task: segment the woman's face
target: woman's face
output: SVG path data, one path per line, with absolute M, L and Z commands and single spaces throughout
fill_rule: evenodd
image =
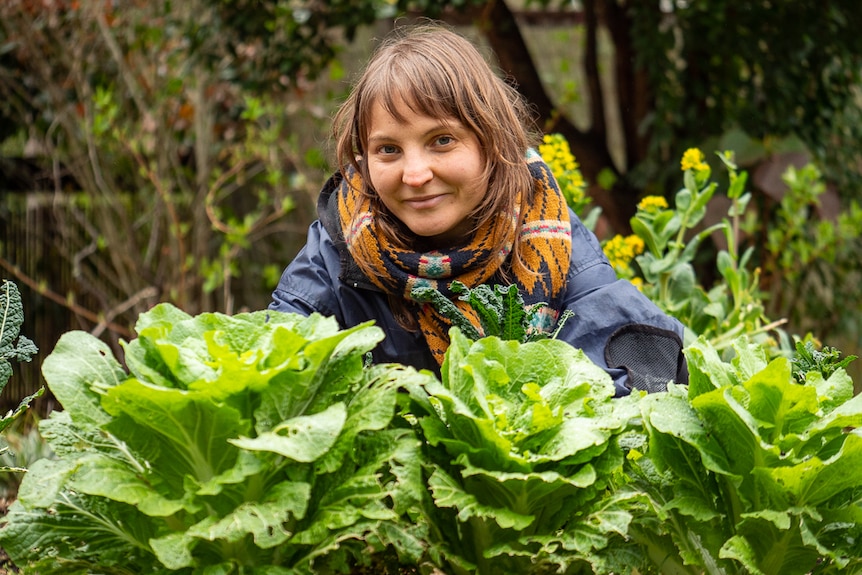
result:
M 368 156 L 367 160 L 371 183 L 385 206 L 416 235 L 426 238 L 433 247 L 443 247 L 463 243 L 474 226 L 469 215 L 481 203 L 487 190 L 487 183 L 483 177 L 485 163 L 482 150 L 476 134 L 455 118 L 439 119 L 415 113 L 401 100 L 396 111 L 405 119 L 397 120 L 378 102 L 372 108 L 367 146 Z

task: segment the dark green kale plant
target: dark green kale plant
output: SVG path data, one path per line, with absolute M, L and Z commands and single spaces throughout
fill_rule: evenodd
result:
M 410 293 L 414 300 L 431 304 L 444 317 L 450 320 L 453 326 L 459 328 L 464 336 L 475 342 L 482 337 L 496 336 L 503 340 L 513 340 L 522 343 L 544 339 L 554 339 L 564 324 L 574 313 L 567 309 L 562 313 L 553 332 L 548 332 L 532 329 L 533 321 L 548 304 L 542 303 L 527 306 L 516 285 L 503 286 L 482 284 L 471 289 L 461 282 L 453 281 L 450 288 L 463 301 L 468 302 L 479 318 L 481 330 L 477 329 L 457 306 L 437 289 L 428 287 L 417 287 Z
M 806 382 L 806 377 L 809 372 L 819 372 L 826 380 L 838 369 L 844 368 L 858 357 L 854 355 L 847 356 L 842 359 L 840 350 L 824 345 L 820 350 L 816 349 L 814 342 L 810 340 L 798 341 L 796 345 L 796 355 L 791 359 L 792 372 L 795 380 L 802 385 Z
M 4 279 L 0 285 L 0 393 L 4 389 L 12 375 L 12 361 L 29 361 L 39 351 L 34 343 L 26 337 L 20 334 L 20 330 L 24 317 L 22 301 L 19 290 L 13 282 Z M 0 415 L 0 432 L 6 429 L 18 415 L 24 411 L 31 401 L 43 393 L 41 388 L 39 391 L 23 400 L 16 409 L 5 415 Z

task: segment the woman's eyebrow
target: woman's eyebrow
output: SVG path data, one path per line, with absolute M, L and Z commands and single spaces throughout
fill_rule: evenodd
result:
M 456 132 L 459 130 L 466 129 L 464 126 L 459 123 L 447 122 L 442 122 L 428 129 L 424 132 L 420 134 L 421 139 L 430 136 L 441 131 Z M 369 134 L 368 141 L 370 143 L 381 141 L 398 141 L 398 137 L 390 135 L 384 132 L 378 132 Z
M 370 143 L 374 143 L 382 141 L 391 141 L 396 139 L 384 133 L 380 133 L 378 134 L 373 134 L 369 136 L 368 141 Z

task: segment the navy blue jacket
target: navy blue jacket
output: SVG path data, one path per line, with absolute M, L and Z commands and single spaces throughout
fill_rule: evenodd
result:
M 580 349 L 613 377 L 618 395 L 628 394 L 632 386 L 653 391 L 649 381 L 658 380 L 659 389 L 671 378 L 679 382 L 686 379 L 684 361 L 681 354 L 683 327 L 677 320 L 666 315 L 628 281 L 618 280 L 597 239 L 572 212 L 572 253 L 564 305 L 576 314 L 562 326 L 558 338 Z M 334 317 L 344 329 L 372 319 L 383 330 L 386 337 L 372 353 L 375 362 L 395 362 L 441 373 L 420 332 L 409 332 L 398 324 L 389 307 L 387 295 L 369 281 L 347 251 L 337 214 L 335 196 L 340 178 L 337 174 L 326 183 L 318 202 L 318 218 L 309 228 L 306 244 L 282 274 L 268 309 L 309 315 L 314 312 Z

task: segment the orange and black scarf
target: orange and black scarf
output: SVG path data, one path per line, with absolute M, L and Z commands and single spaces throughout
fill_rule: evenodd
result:
M 415 252 L 395 247 L 379 229 L 369 201 L 359 193 L 361 186 L 360 175 L 353 170 L 342 180 L 338 192 L 338 212 L 347 247 L 354 260 L 365 262 L 373 271 L 368 278 L 384 292 L 411 300 L 411 291 L 417 287 L 434 287 L 455 303 L 479 330 L 479 321 L 468 304 L 460 300 L 448 287 L 456 280 L 471 288 L 488 282 L 505 266 L 516 241 L 522 259 L 532 274 L 518 266 L 512 266 L 508 276 L 518 286 L 526 305 L 547 304 L 547 313 L 542 317 L 543 325 L 531 326 L 535 329 L 548 331 L 554 327 L 565 291 L 571 253 L 571 227 L 568 208 L 550 169 L 535 152 L 531 152 L 526 160 L 534 181 L 533 200 L 530 205 L 521 206 L 516 201 L 516 213 L 504 214 L 485 223 L 478 229 L 470 243 L 445 251 Z M 417 304 L 419 326 L 434 356 L 440 364 L 449 345 L 448 332 L 451 321 L 441 316 L 429 303 Z M 501 230 L 510 238 L 505 248 L 496 254 L 491 254 L 491 241 Z M 526 210 L 519 231 L 517 227 L 521 210 Z

